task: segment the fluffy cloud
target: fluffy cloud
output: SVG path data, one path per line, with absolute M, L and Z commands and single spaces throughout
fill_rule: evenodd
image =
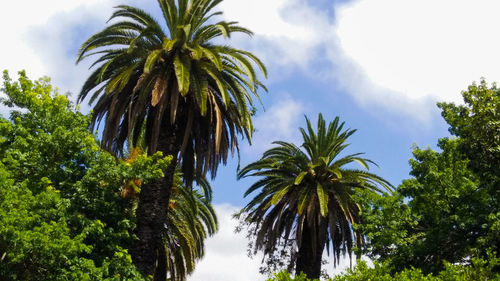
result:
M 63 30 L 67 33 L 60 32 L 76 19 L 85 20 L 85 16 L 91 16 L 86 19 L 94 19 L 102 10 L 97 7 L 105 7 L 112 1 L 88 0 L 78 0 L 68 1 L 64 0 L 34 1 L 26 0 L 22 1 L 10 1 L 0 4 L 0 25 L 3 26 L 2 33 L 4 41 L 1 47 L 0 58 L 0 69 L 8 69 L 12 74 L 24 68 L 32 78 L 48 75 L 52 75 L 58 72 L 68 71 L 68 68 L 60 69 L 51 69 L 47 59 L 54 56 L 45 56 L 60 50 L 70 42 L 64 42 L 68 33 L 74 33 L 74 30 Z M 58 56 L 62 58 L 66 56 L 65 52 L 59 52 Z M 58 24 L 45 26 L 50 21 Z M 71 57 L 72 63 L 75 57 Z M 53 49 L 54 45 L 57 49 Z
M 244 1 L 240 0 L 226 0 L 221 3 L 220 7 L 224 13 L 224 19 L 231 21 L 236 20 L 243 26 L 254 32 L 255 36 L 253 40 L 243 40 L 237 43 L 249 48 L 261 58 L 271 70 L 281 73 L 289 71 L 290 66 L 306 69 L 317 55 L 316 48 L 324 41 L 327 30 L 328 19 L 327 15 L 308 5 L 304 1 L 294 0 L 275 0 L 271 1 L 263 0 Z M 275 76 L 270 79 L 280 79 Z
M 483 0 L 475 1 L 434 1 L 430 0 L 416 1 L 386 0 L 371 1 L 363 0 L 354 2 L 339 9 L 336 30 L 342 51 L 362 68 L 368 78 L 379 86 L 397 93 L 413 101 L 427 97 L 440 100 L 460 101 L 459 93 L 471 82 L 483 76 L 493 79 L 500 79 L 500 68 L 498 68 L 500 41 L 496 35 L 500 20 L 495 13 L 500 7 L 500 2 Z
M 337 82 L 337 86 L 349 93 L 362 105 L 372 108 L 377 107 L 408 116 L 422 123 L 430 123 L 435 101 L 461 101 L 460 92 L 472 82 L 484 77 L 492 81 L 500 80 L 500 70 L 498 66 L 500 41 L 496 35 L 500 20 L 495 13 L 500 7 L 500 3 L 494 0 L 462 1 L 447 0 L 443 1 L 377 0 L 356 0 L 334 5 L 334 20 L 329 12 L 329 7 L 311 6 L 305 1 L 290 0 L 268 1 L 260 0 L 252 1 L 226 0 L 222 6 L 227 19 L 236 19 L 257 33 L 255 39 L 246 44 L 262 57 L 272 70 L 271 80 L 283 77 L 291 68 L 303 70 L 301 74 Z
M 434 105 L 436 101 L 461 102 L 460 92 L 473 82 L 485 77 L 490 81 L 500 81 L 500 68 L 498 68 L 500 40 L 495 36 L 500 20 L 494 13 L 500 6 L 500 2 L 491 0 L 467 1 L 435 1 L 379 0 L 375 1 L 357 0 L 336 8 L 337 18 L 332 30 L 335 34 L 335 40 L 332 45 L 337 47 L 327 50 L 333 69 L 333 76 L 337 83 L 354 96 L 358 102 L 368 108 L 381 107 L 404 116 L 408 116 L 422 124 L 429 124 L 437 110 Z
M 358 103 L 368 108 L 378 107 L 383 112 L 389 109 L 399 115 L 412 116 L 420 122 L 429 123 L 431 112 L 434 108 L 434 100 L 426 96 L 410 98 L 396 89 L 386 87 L 368 73 L 363 65 L 349 55 L 349 48 L 345 46 L 340 29 L 344 24 L 346 18 L 345 11 L 352 9 L 356 10 L 355 4 L 338 4 L 334 7 L 335 21 L 326 4 L 313 6 L 304 1 L 290 0 L 269 1 L 259 0 L 248 2 L 243 2 L 239 0 L 227 0 L 222 3 L 221 7 L 227 20 L 237 19 L 241 24 L 255 32 L 254 40 L 236 40 L 236 44 L 241 44 L 250 49 L 260 57 L 271 70 L 269 83 L 295 75 L 304 75 L 314 79 L 335 83 L 337 89 L 342 89 L 351 94 Z M 272 133 L 275 128 L 267 122 L 263 122 L 265 129 Z M 366 48 L 364 44 L 361 49 Z M 271 113 L 265 116 L 270 117 Z
M 334 20 L 327 4 L 311 6 L 305 1 L 294 0 L 256 1 L 224 0 L 220 6 L 226 19 L 238 21 L 255 32 L 254 40 L 241 40 L 234 38 L 237 44 L 243 44 L 263 58 L 272 71 L 271 82 L 299 69 L 303 74 L 331 80 L 351 94 L 361 103 L 378 105 L 396 111 L 405 111 L 422 120 L 426 120 L 429 113 L 424 110 L 429 103 L 437 100 L 460 101 L 460 91 L 473 81 L 483 76 L 491 80 L 500 80 L 499 55 L 500 40 L 495 36 L 500 20 L 495 14 L 500 4 L 495 0 L 462 1 L 446 0 L 442 1 L 378 0 L 358 0 L 340 4 L 331 4 L 336 12 Z M 14 72 L 20 69 L 26 69 L 32 77 L 50 75 L 63 90 L 78 91 L 83 79 L 88 75 L 85 65 L 74 67 L 74 61 L 79 44 L 92 33 L 102 28 L 117 0 L 52 0 L 45 2 L 25 0 L 0 4 L 0 25 L 5 26 L 2 37 L 7 39 L 0 52 L 0 68 Z M 141 1 L 141 5 L 152 6 L 153 1 Z

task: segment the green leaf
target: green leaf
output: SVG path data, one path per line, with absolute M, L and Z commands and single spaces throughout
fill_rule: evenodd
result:
M 287 186 L 281 189 L 274 194 L 271 200 L 271 204 L 274 205 L 278 203 L 286 194 L 289 190 L 291 186 L 292 185 L 287 185 Z
M 330 160 L 329 157 L 319 157 L 319 158 L 324 165 L 327 166 L 328 166 Z
M 189 82 L 190 84 L 189 75 L 190 66 L 189 64 L 189 60 L 180 57 L 180 55 L 176 55 L 174 58 L 174 67 L 178 85 L 179 92 L 180 92 L 182 96 L 186 96 L 189 90 Z
M 179 27 L 182 28 L 187 39 L 189 37 L 191 30 L 191 24 L 189 24 Z
M 352 159 L 359 164 L 364 168 L 368 170 L 369 170 L 369 167 L 367 163 L 363 159 L 357 158 Z
M 166 38 L 164 38 L 163 41 L 162 45 L 163 49 L 167 51 L 168 52 L 170 52 L 173 48 L 175 44 L 177 41 L 177 39 L 170 40 Z
M 216 24 L 215 27 L 217 27 L 222 34 L 225 38 L 229 38 L 230 36 L 229 27 L 227 23 L 225 22 L 220 22 Z
M 328 169 L 328 171 L 334 174 L 335 174 L 338 179 L 342 179 L 342 173 L 340 169 L 336 168 L 330 168 L 332 169 Z
M 318 181 L 317 185 L 317 189 L 316 187 L 319 202 L 320 206 L 320 212 L 323 217 L 327 217 L 326 216 L 328 212 L 328 200 L 329 198 L 327 192 L 326 193 L 322 185 Z
M 200 47 L 199 46 L 194 48 L 192 48 L 188 46 L 185 47 L 192 53 L 190 53 L 191 57 L 195 60 L 200 60 L 202 58 L 203 54 L 203 53 Z
M 204 116 L 206 114 L 207 110 L 207 101 L 209 92 L 208 85 L 208 81 L 205 79 L 204 78 L 201 82 L 201 93 L 200 102 L 201 114 Z
M 219 71 L 223 70 L 222 69 L 222 64 L 220 58 L 220 57 L 210 50 L 206 48 L 200 46 L 200 48 L 205 56 L 216 66 Z
M 230 102 L 230 97 L 228 93 L 227 89 L 223 81 L 221 81 L 222 77 L 220 77 L 220 74 L 213 71 L 213 70 L 217 71 L 212 67 L 203 66 L 203 70 L 205 70 L 210 77 L 215 81 L 218 87 L 219 93 L 221 94 L 224 105 L 227 109 L 227 107 Z
M 149 74 L 163 50 L 162 49 L 159 49 L 152 51 L 147 58 L 144 67 L 144 73 Z
M 306 205 L 309 201 L 309 193 L 306 191 L 304 191 L 300 194 L 298 202 L 299 201 L 297 208 L 297 212 L 299 216 L 302 215 L 303 211 L 304 210 Z
M 297 185 L 298 185 L 302 182 L 303 178 L 307 175 L 307 171 L 302 171 L 304 172 L 299 173 L 295 179 L 294 184 Z

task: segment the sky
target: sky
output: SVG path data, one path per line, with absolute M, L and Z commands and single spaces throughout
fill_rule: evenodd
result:
M 268 78 L 263 81 L 270 91 L 261 93 L 264 107 L 259 107 L 254 121 L 256 132 L 251 146 L 241 140 L 241 166 L 257 160 L 273 141 L 280 140 L 301 144 L 299 129 L 305 125 L 305 115 L 315 122 L 320 111 L 328 121 L 338 115 L 346 126 L 358 130 L 350 139 L 349 153 L 364 152 L 366 157 L 380 165 L 369 170 L 387 179 L 396 186 L 409 176 L 410 168 L 408 164 L 413 146 L 436 148 L 438 138 L 449 137 L 448 128 L 436 106 L 437 102 L 461 102 L 461 91 L 473 82 L 484 78 L 489 82 L 500 81 L 500 42 L 499 37 L 500 17 L 496 14 L 500 7 L 500 2 L 495 0 L 342 0 L 224 0 L 217 8 L 224 12 L 222 19 L 239 22 L 256 34 L 252 37 L 235 36 L 227 43 L 251 51 L 263 60 L 269 71 Z M 88 37 L 104 28 L 114 6 L 121 4 L 136 5 L 160 18 L 156 0 L 45 0 L 0 1 L 0 20 L 2 44 L 0 44 L 0 69 L 8 69 L 13 77 L 18 70 L 25 69 L 32 79 L 47 75 L 62 93 L 70 92 L 75 98 L 88 74 L 91 60 L 75 65 L 78 48 Z M 220 167 L 217 177 L 212 183 L 214 190 L 214 204 L 220 220 L 220 232 L 208 240 L 206 255 L 188 281 L 265 280 L 265 276 L 257 275 L 260 259 L 249 259 L 246 255 L 246 241 L 242 234 L 234 234 L 235 221 L 230 216 L 249 201 L 242 195 L 253 179 L 235 180 L 238 158 L 234 158 L 224 167 Z M 89 106 L 82 103 L 82 111 L 88 112 Z

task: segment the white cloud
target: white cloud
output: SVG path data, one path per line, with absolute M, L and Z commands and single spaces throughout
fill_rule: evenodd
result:
M 48 68 L 43 61 L 44 53 L 43 49 L 46 48 L 49 39 L 55 40 L 59 39 L 54 37 L 46 38 L 38 38 L 37 43 L 32 40 L 30 32 L 34 27 L 43 26 L 50 19 L 56 15 L 64 13 L 73 12 L 73 16 L 78 16 L 81 11 L 100 3 L 101 8 L 104 1 L 98 0 L 74 0 L 70 1 L 64 0 L 34 1 L 25 0 L 23 1 L 3 1 L 0 5 L 0 25 L 3 26 L 2 33 L 4 41 L 0 48 L 0 69 L 7 69 L 13 74 L 22 69 L 26 70 L 29 76 L 33 78 L 53 74 Z M 59 22 L 59 27 L 62 28 L 66 22 Z M 61 41 L 57 43 L 62 45 L 66 43 Z M 97 8 L 94 12 L 98 12 Z
M 52 79 L 52 83 L 64 92 L 68 91 L 72 93 L 72 98 L 75 99 L 83 83 L 90 73 L 88 68 L 91 63 L 92 59 L 86 60 L 76 65 L 77 52 L 81 44 L 92 34 L 100 30 L 105 26 L 105 22 L 112 12 L 112 5 L 113 1 L 108 1 L 95 5 L 87 5 L 68 12 L 58 12 L 42 24 L 35 26 L 29 28 L 24 43 L 28 46 L 37 51 L 39 58 L 43 65 L 44 69 L 44 75 L 49 75 Z M 35 79 L 38 75 L 31 75 Z M 86 111 L 88 105 L 84 104 Z
M 301 69 L 303 75 L 336 82 L 337 86 L 350 94 L 361 104 L 368 108 L 378 107 L 382 111 L 387 109 L 399 116 L 409 116 L 421 123 L 430 123 L 435 110 L 435 101 L 461 101 L 460 93 L 472 82 L 484 77 L 492 81 L 499 81 L 500 43 L 497 28 L 500 24 L 500 19 L 496 14 L 500 7 L 500 2 L 493 0 L 463 1 L 451 0 L 436 1 L 430 0 L 415 1 L 407 0 L 356 0 L 341 4 L 335 4 L 335 22 L 329 15 L 326 8 L 312 7 L 305 2 L 296 0 L 256 1 L 225 0 L 222 6 L 227 20 L 236 19 L 243 25 L 255 31 L 257 37 L 246 44 L 271 67 L 271 81 L 285 77 L 292 72 Z
M 296 38 L 300 40 L 308 40 L 308 33 L 305 27 L 298 27 L 294 24 L 286 21 L 283 17 L 281 12 L 289 1 L 285 0 L 268 1 L 264 0 L 245 1 L 235 0 L 226 0 L 221 3 L 219 7 L 224 11 L 224 15 L 230 20 L 232 19 L 237 21 L 243 26 L 248 28 L 259 35 L 270 36 Z
M 77 93 L 88 73 L 87 66 L 83 64 L 77 67 L 74 63 L 79 42 L 74 39 L 79 39 L 83 42 L 84 38 L 78 38 L 78 33 L 86 23 L 99 20 L 102 24 L 109 15 L 112 0 L 52 0 L 44 1 L 23 0 L 19 1 L 0 1 L 0 24 L 3 28 L 2 33 L 3 42 L 0 46 L 0 71 L 7 69 L 12 77 L 16 80 L 17 72 L 24 69 L 32 80 L 44 76 L 51 76 L 53 84 L 65 92 L 69 91 Z M 8 109 L 2 106 L 0 112 L 6 117 Z
M 336 82 L 337 87 L 343 88 L 362 104 L 387 108 L 394 112 L 408 114 L 421 121 L 428 122 L 435 106 L 428 106 L 438 100 L 460 101 L 460 91 L 473 81 L 483 76 L 491 81 L 500 80 L 499 54 L 500 43 L 498 39 L 496 27 L 500 25 L 500 19 L 495 13 L 500 7 L 500 2 L 493 0 L 461 1 L 453 0 L 434 1 L 386 0 L 360 0 L 335 5 L 335 22 L 325 8 L 310 5 L 305 1 L 294 0 L 254 1 L 226 0 L 219 6 L 227 20 L 236 20 L 256 33 L 253 40 L 235 38 L 235 42 L 251 49 L 264 60 L 271 70 L 270 84 L 300 69 L 304 75 Z M 5 27 L 2 34 L 7 40 L 0 48 L 0 69 L 8 69 L 13 73 L 24 68 L 32 78 L 48 74 L 62 90 L 76 92 L 88 74 L 87 62 L 78 66 L 74 65 L 77 48 L 90 34 L 103 28 L 105 20 L 111 13 L 111 8 L 118 0 L 58 0 L 40 1 L 25 0 L 21 1 L 5 1 L 0 4 L 0 24 Z M 152 5 L 153 1 L 141 1 L 141 5 Z M 89 26 L 97 28 L 90 33 L 85 33 Z
M 500 61 L 500 41 L 497 34 L 500 20 L 496 13 L 500 7 L 500 2 L 483 0 L 473 1 L 462 1 L 450 0 L 440 1 L 424 0 L 420 1 L 384 0 L 372 1 L 360 0 L 339 8 L 336 30 L 342 51 L 350 58 L 359 65 L 368 79 L 380 87 L 397 94 L 411 102 L 415 102 L 423 98 L 430 98 L 434 100 L 461 101 L 460 92 L 473 81 L 483 76 L 493 80 L 500 80 L 500 69 L 497 65 Z
M 408 97 L 406 94 L 393 89 L 389 89 L 377 84 L 376 80 L 372 79 L 362 67 L 338 49 L 333 48 L 327 51 L 327 56 L 332 62 L 332 68 L 326 73 L 322 79 L 333 80 L 337 87 L 344 90 L 354 98 L 356 102 L 368 111 L 370 111 L 374 117 L 381 119 L 391 126 L 400 127 L 404 124 L 408 128 L 424 125 L 429 126 L 436 115 L 436 101 L 441 101 L 444 99 L 436 96 Z
M 245 39 L 241 44 L 251 47 L 253 52 L 257 54 L 270 68 L 275 68 L 280 67 L 281 73 L 289 68 L 290 65 L 305 68 L 316 55 L 314 49 L 318 44 L 324 40 L 323 37 L 325 31 L 324 24 L 328 20 L 325 15 L 310 7 L 304 1 L 292 0 L 275 0 L 271 1 L 265 0 L 241 1 L 243 0 L 226 0 L 221 3 L 220 7 L 224 14 L 224 18 L 229 21 L 237 21 L 243 26 L 254 32 L 256 36 L 253 40 L 249 40 Z M 278 77 L 271 77 L 272 80 Z
M 244 26 L 254 31 L 256 35 L 253 40 L 236 40 L 238 44 L 242 44 L 260 57 L 271 70 L 270 83 L 294 75 L 304 75 L 314 80 L 321 80 L 335 83 L 334 88 L 346 90 L 360 104 L 372 109 L 376 106 L 378 110 L 384 112 L 388 108 L 400 115 L 411 115 L 420 122 L 429 123 L 432 112 L 435 108 L 434 101 L 426 97 L 418 99 L 410 99 L 405 95 L 396 90 L 377 83 L 376 77 L 371 77 L 367 71 L 343 49 L 339 39 L 337 22 L 330 17 L 326 7 L 321 8 L 308 5 L 306 1 L 288 0 L 270 1 L 260 0 L 253 1 L 227 0 L 221 4 L 226 20 L 236 19 Z M 263 117 L 264 135 L 269 135 L 272 140 L 264 138 L 257 146 L 264 147 L 271 141 L 291 135 L 282 133 L 279 137 L 274 133 L 280 131 L 277 124 L 269 124 Z M 343 8 L 335 13 L 340 15 L 349 8 Z M 265 2 L 266 9 L 262 9 L 258 1 Z M 270 114 L 266 114 L 266 118 L 271 118 Z M 392 116 L 383 118 L 391 120 Z

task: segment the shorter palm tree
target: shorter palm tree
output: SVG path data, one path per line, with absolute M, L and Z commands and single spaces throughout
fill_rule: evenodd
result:
M 325 248 L 333 253 L 334 263 L 338 263 L 340 256 L 348 253 L 351 259 L 354 247 L 360 247 L 363 239 L 360 233 L 353 229 L 352 225 L 361 223 L 360 214 L 361 209 L 354 199 L 358 188 L 380 193 L 392 188 L 389 182 L 374 174 L 367 172 L 370 163 L 376 165 L 372 160 L 361 157 L 362 153 L 351 154 L 344 156 L 340 155 L 348 145 L 347 140 L 356 130 L 347 129 L 343 131 L 344 123 L 339 123 L 338 116 L 327 127 L 323 116 L 319 113 L 316 133 L 306 116 L 307 129 L 300 128 L 303 138 L 302 149 L 291 143 L 279 141 L 273 143 L 277 145 L 264 153 L 261 159 L 245 167 L 238 172 L 238 178 L 253 176 L 261 177 L 245 192 L 245 197 L 254 192 L 259 192 L 242 211 L 247 221 L 255 226 L 255 238 L 254 245 L 256 250 L 262 250 L 268 257 L 277 250 L 277 244 L 287 245 L 289 241 L 294 241 L 296 254 L 293 262 L 297 273 L 304 272 L 311 278 L 320 278 L 322 254 Z M 358 163 L 365 170 L 353 169 L 346 166 L 354 162 Z

